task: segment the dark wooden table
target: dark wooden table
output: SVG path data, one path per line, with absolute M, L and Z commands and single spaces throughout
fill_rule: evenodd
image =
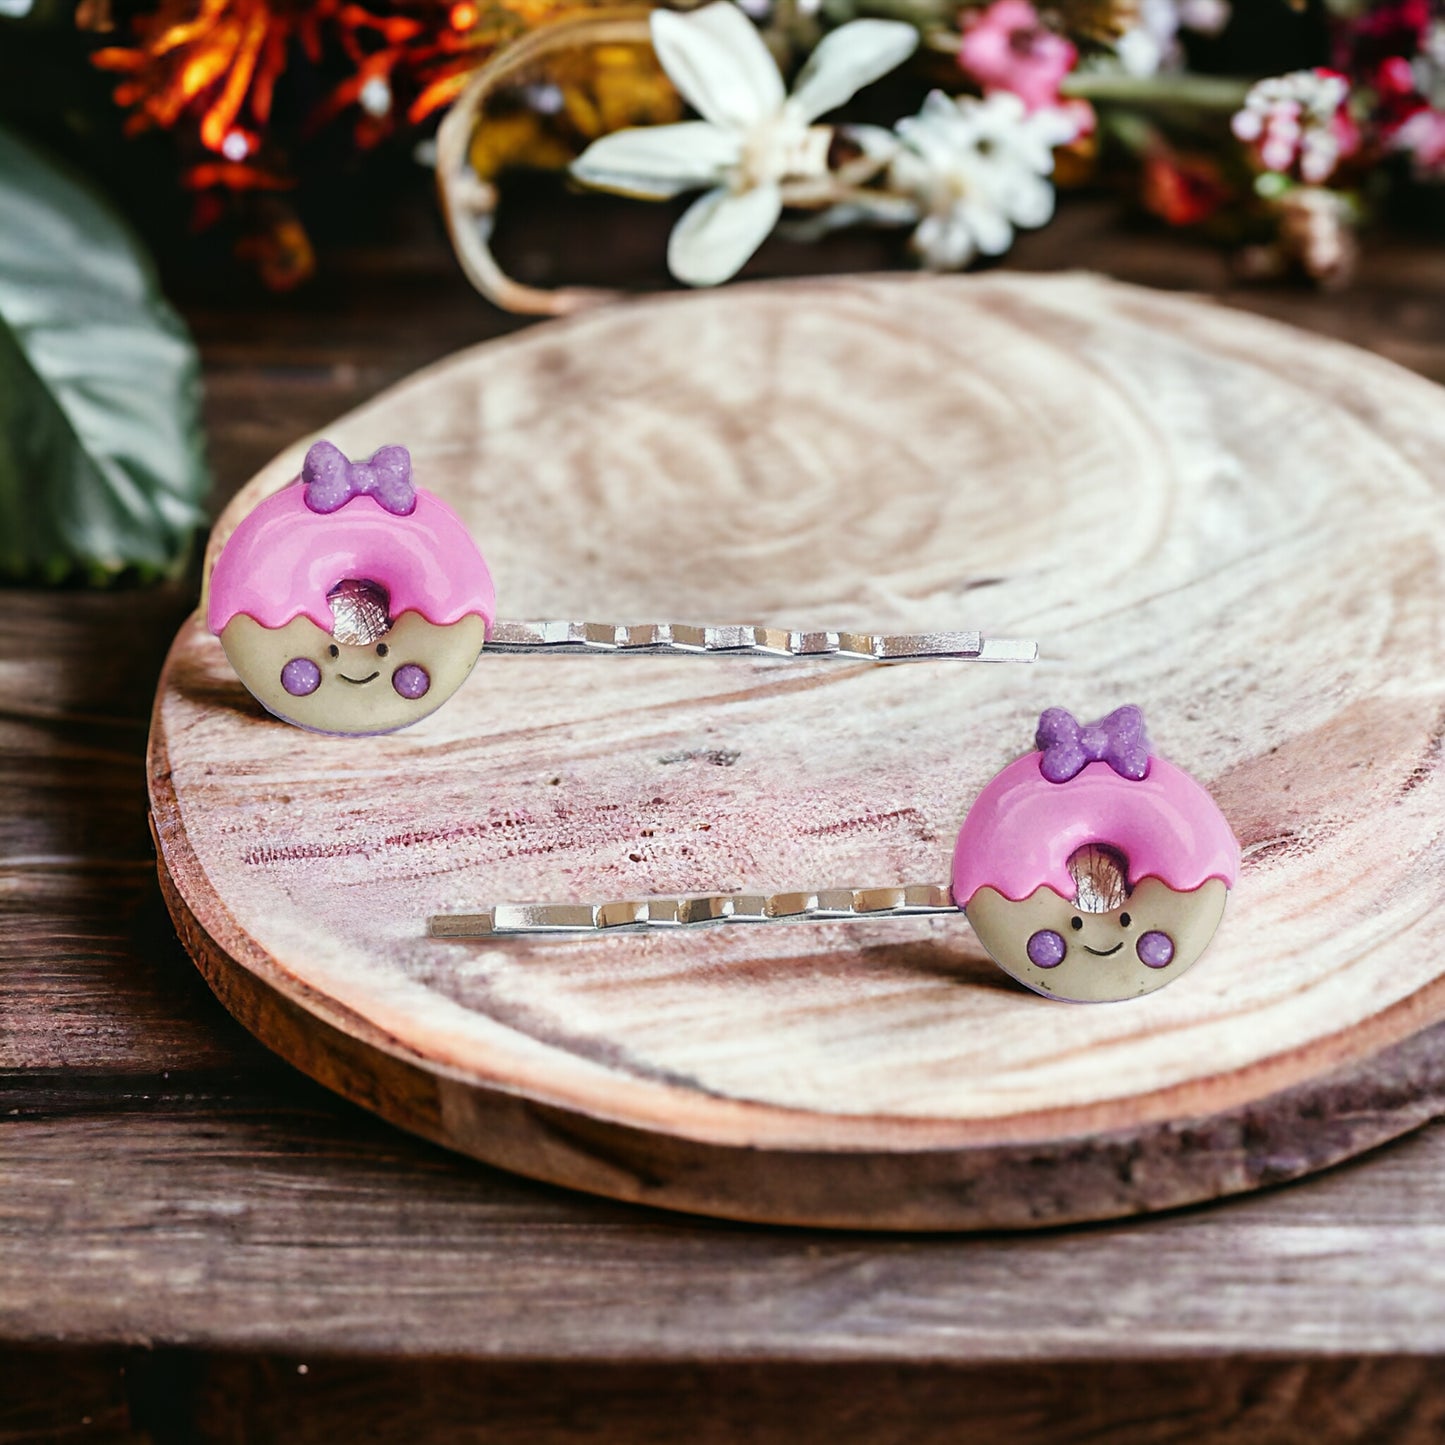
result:
M 194 595 L 183 587 L 119 595 L 0 593 L 0 963 L 0 1441 L 554 1442 L 1049 1441 L 1442 1441 L 1445 1425 L 1445 1124 L 1305 1183 L 1171 1216 L 1031 1237 L 861 1237 L 743 1227 L 648 1212 L 518 1180 L 408 1138 L 311 1084 L 252 1041 L 209 994 L 177 942 L 158 894 L 145 818 L 143 755 L 152 688 L 164 650 Z M 381 240 L 329 255 L 321 282 L 289 301 L 181 284 L 204 355 L 218 502 L 279 448 L 424 363 L 514 326 L 466 290 L 423 203 Z M 1129 232 L 1106 204 L 1076 201 L 1060 221 L 1016 248 L 1016 267 L 1088 266 L 1152 285 L 1193 288 L 1371 348 L 1445 382 L 1445 250 L 1403 240 L 1378 243 L 1355 289 L 1336 296 L 1235 286 L 1217 254 L 1153 232 Z M 567 210 L 542 210 L 509 237 L 512 264 L 530 280 L 551 281 L 570 251 L 580 278 L 655 283 L 664 225 L 613 224 L 600 241 L 557 240 Z M 771 245 L 755 272 L 882 265 L 893 253 L 873 238 L 842 238 L 819 254 Z

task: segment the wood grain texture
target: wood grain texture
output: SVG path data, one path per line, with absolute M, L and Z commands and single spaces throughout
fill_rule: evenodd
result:
M 0 1082 L 24 1073 L 141 1076 L 238 1065 L 279 1073 L 277 1065 L 212 1007 L 203 985 L 191 986 L 184 956 L 154 885 L 154 851 L 145 820 L 144 751 L 154 680 L 174 629 L 193 606 L 193 596 L 180 586 L 103 594 L 7 592 L 0 610 L 0 867 L 0 971 L 5 982 L 0 1014 Z
M 1029 1226 L 1164 1207 L 1307 1171 L 1412 1126 L 1438 1107 L 1434 1046 L 1408 1043 L 1445 1014 L 1445 985 L 1431 940 L 1441 924 L 1441 504 L 1428 469 L 1445 436 L 1440 392 L 1374 359 L 1206 305 L 1079 278 L 995 278 L 771 287 L 626 307 L 460 355 L 345 417 L 330 433 L 351 452 L 406 439 L 422 479 L 464 512 L 492 563 L 506 615 L 692 616 L 815 625 L 972 626 L 1044 638 L 1047 660 L 1035 669 L 787 667 L 748 663 L 487 659 L 449 707 L 412 730 L 363 745 L 300 735 L 259 716 L 199 625 L 183 626 L 164 673 L 152 735 L 151 800 L 175 915 L 211 983 L 250 1028 L 316 1077 L 421 1133 L 524 1172 L 622 1197 L 739 1217 L 869 1227 Z M 1096 714 L 1126 698 L 1144 703 L 1159 747 L 1211 787 L 1246 848 L 1246 872 L 1210 955 L 1180 984 L 1127 1008 L 1069 1009 L 1017 992 L 994 972 L 961 924 L 900 922 L 503 949 L 426 940 L 424 916 L 500 898 L 622 896 L 711 886 L 761 889 L 940 877 L 970 793 L 1022 747 L 1043 704 Z M 257 496 L 295 474 L 301 443 L 264 470 L 218 523 L 218 541 Z M 1287 1119 L 1291 1149 L 1258 1158 L 1240 1139 L 1269 1136 Z
M 244 1357 L 168 1348 L 107 1352 L 95 1358 L 68 1351 L 26 1350 L 0 1360 L 24 1372 L 25 1399 L 0 1408 L 0 1445 L 247 1445 L 258 1440 L 291 1445 L 403 1440 L 408 1445 L 589 1445 L 673 1445 L 685 1420 L 687 1438 L 701 1445 L 793 1445 L 806 1440 L 843 1440 L 852 1445 L 1209 1445 L 1320 1445 L 1320 1441 L 1436 1445 L 1445 1429 L 1445 1384 L 1434 1361 L 1411 1357 L 1353 1361 L 1298 1360 L 1026 1363 L 971 1369 L 888 1365 L 786 1366 L 746 1363 L 651 1367 L 533 1363 L 502 1366 L 445 1360 L 363 1361 L 311 1355 Z M 68 1402 L 56 1421 L 56 1394 Z
M 539 1185 L 422 1144 L 301 1082 L 286 1092 L 194 1077 L 125 1092 L 72 1079 L 67 1095 L 48 1079 L 8 1102 L 0 1204 L 0 1338 L 85 1346 L 107 1343 L 366 1357 L 682 1364 L 712 1361 L 970 1363 L 1445 1354 L 1445 1129 L 1436 1124 L 1389 1149 L 1295 1185 L 1188 1211 L 1042 1235 L 869 1235 L 745 1227 L 644 1209 Z

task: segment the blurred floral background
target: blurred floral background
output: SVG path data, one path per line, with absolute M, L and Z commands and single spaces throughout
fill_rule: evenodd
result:
M 1343 288 L 1373 234 L 1397 227 L 1445 240 L 1445 0 L 990 0 L 724 0 L 677 10 L 565 0 L 0 0 L 0 574 L 12 580 L 91 581 L 167 575 L 181 565 L 206 487 L 194 349 L 160 294 L 153 257 L 229 288 L 298 295 L 326 269 L 328 248 L 369 229 L 400 197 L 435 181 L 435 216 L 475 289 L 507 310 L 553 314 L 593 302 L 598 292 L 540 290 L 512 279 L 493 254 L 493 234 L 547 196 L 570 227 L 589 225 L 588 189 L 668 206 L 667 269 L 683 285 L 725 284 L 774 232 L 805 245 L 859 226 L 896 237 L 896 262 L 947 271 L 996 263 L 1021 231 L 1046 227 L 1073 193 L 1106 194 L 1130 223 L 1209 240 L 1239 276 L 1274 284 Z

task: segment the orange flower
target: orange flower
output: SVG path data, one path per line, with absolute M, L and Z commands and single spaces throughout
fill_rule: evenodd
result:
M 428 0 L 371 9 L 349 0 L 164 0 L 158 8 L 133 20 L 133 43 L 95 51 L 92 63 L 122 77 L 113 94 L 117 103 L 131 112 L 126 129 L 177 128 L 189 121 L 201 146 L 228 162 L 256 171 L 277 84 L 297 50 L 318 68 L 331 58 L 344 70 L 308 117 L 302 130 L 308 135 L 348 111 L 357 110 L 357 144 L 370 145 L 394 128 L 398 90 L 405 94 L 405 120 L 414 125 L 454 99 L 471 71 L 503 43 L 567 12 L 586 7 L 575 0 Z M 245 185 L 239 173 L 228 184 Z
M 1229 190 L 1217 163 L 1208 156 L 1180 153 L 1160 146 L 1146 156 L 1143 165 L 1141 199 L 1145 208 L 1172 226 L 1185 227 L 1198 224 L 1215 214 L 1228 198 Z

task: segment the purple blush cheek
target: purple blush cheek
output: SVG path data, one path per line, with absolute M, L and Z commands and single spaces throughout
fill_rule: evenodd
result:
M 1061 934 L 1051 930 L 1039 930 L 1029 938 L 1027 946 L 1027 955 L 1034 965 L 1041 968 L 1052 968 L 1061 963 L 1067 951 L 1067 946 Z
M 392 678 L 393 687 L 400 696 L 409 700 L 419 699 L 430 690 L 430 677 L 424 668 L 415 664 L 405 664 L 396 670 Z
M 1169 935 L 1160 931 L 1148 931 L 1137 940 L 1136 949 L 1139 959 L 1147 966 L 1153 968 L 1162 968 L 1171 962 L 1175 951 L 1173 942 Z
M 297 657 L 289 661 L 282 670 L 280 679 L 283 687 L 289 695 L 300 697 L 309 695 L 315 691 L 321 682 L 321 674 L 318 665 L 308 658 Z

